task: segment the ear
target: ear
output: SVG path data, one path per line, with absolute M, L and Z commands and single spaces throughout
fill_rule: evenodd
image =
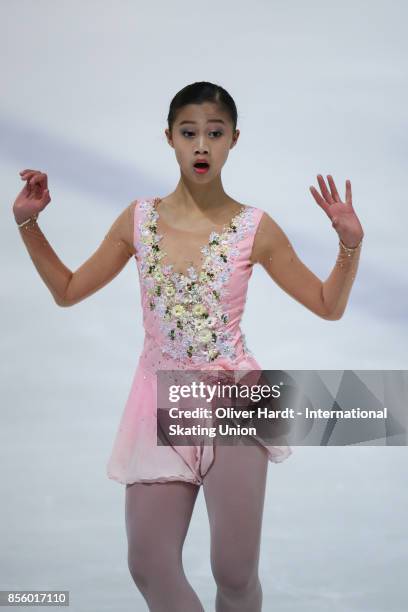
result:
M 171 134 L 169 129 L 165 129 L 165 134 L 169 145 L 174 148 L 173 141 Z
M 238 128 L 234 133 L 233 138 L 230 148 L 231 149 L 235 146 L 239 138 L 240 132 Z

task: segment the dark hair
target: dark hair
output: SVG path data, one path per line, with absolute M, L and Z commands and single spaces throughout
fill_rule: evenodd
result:
M 201 104 L 205 102 L 213 102 L 220 105 L 221 108 L 228 113 L 233 124 L 233 130 L 235 133 L 238 118 L 236 105 L 230 94 L 221 86 L 210 82 L 203 81 L 193 83 L 186 86 L 177 93 L 171 101 L 167 120 L 170 133 L 176 119 L 177 113 L 184 106 L 190 104 Z

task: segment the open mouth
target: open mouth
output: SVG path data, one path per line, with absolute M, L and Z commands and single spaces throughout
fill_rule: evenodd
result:
M 205 162 L 198 162 L 194 164 L 194 169 L 196 173 L 200 173 L 200 174 L 208 172 L 209 168 L 209 164 Z

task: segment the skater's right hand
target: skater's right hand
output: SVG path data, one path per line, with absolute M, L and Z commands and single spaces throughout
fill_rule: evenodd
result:
M 19 224 L 43 210 L 51 201 L 47 183 L 47 175 L 39 171 L 27 169 L 20 172 L 21 179 L 27 181 L 26 184 L 18 195 L 13 205 L 13 211 L 16 222 Z

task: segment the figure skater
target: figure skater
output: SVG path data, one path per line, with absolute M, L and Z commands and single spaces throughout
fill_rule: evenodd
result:
M 311 195 L 330 220 L 339 238 L 338 254 L 331 273 L 324 283 L 300 261 L 286 234 L 268 213 L 254 206 L 236 201 L 224 191 L 220 173 L 239 137 L 236 104 L 224 87 L 208 82 L 196 82 L 181 89 L 171 101 L 165 134 L 180 167 L 180 178 L 174 191 L 165 197 L 139 198 L 126 207 L 113 223 L 97 249 L 74 273 L 62 263 L 39 227 L 38 216 L 51 201 L 46 172 L 26 169 L 19 173 L 25 183 L 12 208 L 25 245 L 38 272 L 59 307 L 72 306 L 101 289 L 121 271 L 129 259 L 134 257 L 139 277 L 145 334 L 144 344 L 107 467 L 107 477 L 125 485 L 125 508 L 129 572 L 152 612 L 196 612 L 205 610 L 183 572 L 182 551 L 198 491 L 202 484 L 209 519 L 211 540 L 211 566 L 217 589 L 215 607 L 217 612 L 259 612 L 262 605 L 262 591 L 258 571 L 265 486 L 269 461 L 281 462 L 292 453 L 288 446 L 269 446 L 260 439 L 244 445 L 158 445 L 156 387 L 158 370 L 192 369 L 225 371 L 262 369 L 248 348 L 240 328 L 248 284 L 254 264 L 261 264 L 272 279 L 288 294 L 317 316 L 332 322 L 343 316 L 357 270 L 364 232 L 353 208 L 350 180 L 345 184 L 345 202 L 341 199 L 332 176 L 316 175 L 320 190 L 310 186 Z

